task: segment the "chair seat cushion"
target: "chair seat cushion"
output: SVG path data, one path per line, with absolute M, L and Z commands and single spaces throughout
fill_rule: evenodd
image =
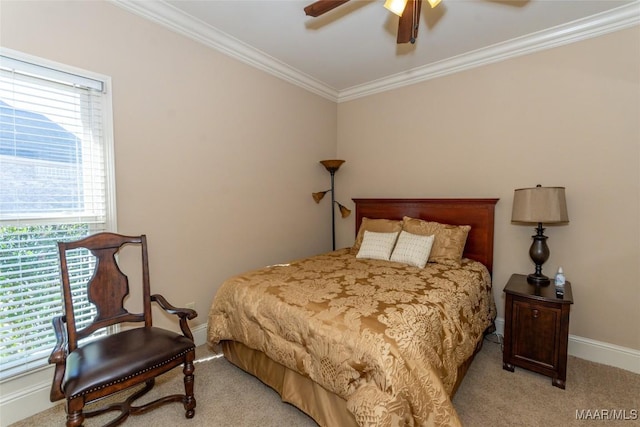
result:
M 65 374 L 62 386 L 65 394 L 68 398 L 84 394 L 121 382 L 182 357 L 195 348 L 194 342 L 185 336 L 164 329 L 151 327 L 126 330 L 89 343 L 71 352 L 67 357 Z

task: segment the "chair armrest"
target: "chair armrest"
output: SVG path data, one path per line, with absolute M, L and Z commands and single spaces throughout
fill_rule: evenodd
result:
M 182 331 L 185 336 L 192 340 L 193 340 L 193 336 L 186 320 L 191 320 L 197 317 L 197 313 L 194 309 L 180 308 L 175 307 L 169 303 L 163 296 L 159 294 L 151 295 L 151 301 L 157 302 L 159 306 L 169 314 L 177 315 L 180 319 L 180 326 Z
M 48 360 L 49 364 L 56 364 L 50 394 L 50 401 L 53 402 L 64 398 L 65 396 L 62 390 L 62 382 L 66 367 L 66 361 L 68 349 L 68 341 L 66 331 L 64 324 L 66 321 L 66 316 L 57 316 L 52 319 L 52 323 L 56 339 L 56 344 Z

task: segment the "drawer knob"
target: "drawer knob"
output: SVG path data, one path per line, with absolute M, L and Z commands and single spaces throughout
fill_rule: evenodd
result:
M 532 310 L 533 318 L 538 318 L 539 316 L 539 310 L 535 309 Z

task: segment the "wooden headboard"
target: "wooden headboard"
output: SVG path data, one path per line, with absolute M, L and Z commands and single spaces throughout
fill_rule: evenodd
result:
M 493 258 L 494 224 L 494 217 L 495 205 L 499 199 L 353 199 L 356 205 L 356 234 L 364 217 L 375 219 L 391 219 L 400 220 L 405 216 L 454 225 L 470 225 L 471 229 L 468 236 L 463 256 L 483 263 L 492 274 Z

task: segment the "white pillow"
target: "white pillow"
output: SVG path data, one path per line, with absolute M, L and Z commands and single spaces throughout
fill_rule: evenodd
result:
M 410 233 L 403 230 L 400 234 L 392 254 L 390 260 L 407 264 L 421 268 L 424 268 L 428 260 L 435 237 L 434 235 L 419 235 Z
M 370 259 L 389 260 L 390 256 L 395 244 L 399 232 L 384 233 L 365 230 L 363 240 L 356 257 L 360 259 Z

